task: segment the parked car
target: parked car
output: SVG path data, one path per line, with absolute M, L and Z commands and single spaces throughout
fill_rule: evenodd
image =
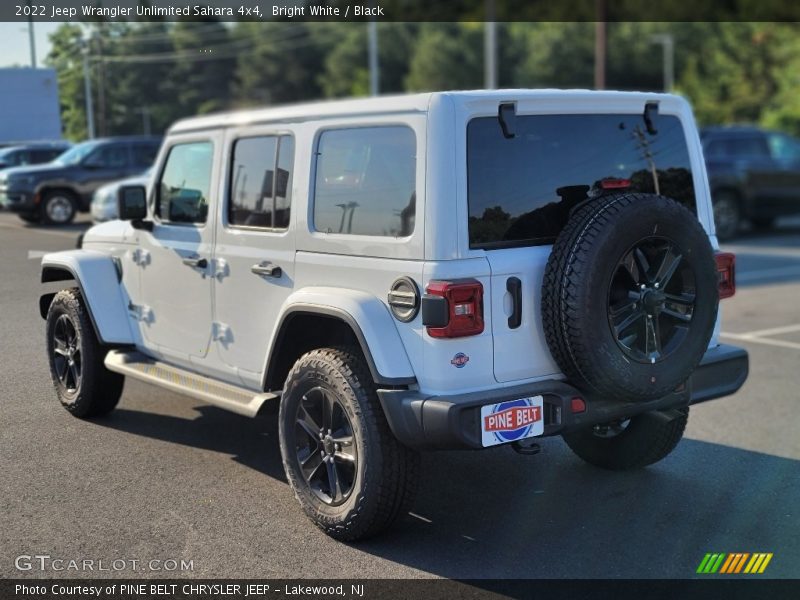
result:
M 665 458 L 681 440 L 691 405 L 735 393 L 748 376 L 748 353 L 720 342 L 719 301 L 735 291 L 733 254 L 718 252 L 699 138 L 688 103 L 674 95 L 610 92 L 501 90 L 439 93 L 332 102 L 199 117 L 178 122 L 169 130 L 150 185 L 119 188 L 120 219 L 89 228 L 79 249 L 48 254 L 42 258 L 42 282 L 66 281 L 65 290 L 40 296 L 51 376 L 59 402 L 76 418 L 97 417 L 115 409 L 126 377 L 141 379 L 253 418 L 267 406 L 278 406 L 278 441 L 287 478 L 301 507 L 316 525 L 336 539 L 353 540 L 377 534 L 410 509 L 417 481 L 420 449 L 483 449 L 506 443 L 523 454 L 536 454 L 540 436 L 561 436 L 579 458 L 612 471 L 642 467 Z
M 71 146 L 68 142 L 45 142 L 41 143 L 34 143 L 11 146 L 0 149 L 0 169 L 4 169 L 13 167 L 46 163 L 50 162 L 56 158 Z
M 8 169 L 0 173 L 0 196 L 9 210 L 17 212 L 22 219 L 29 222 L 43 221 L 48 224 L 61 225 L 71 222 L 78 211 L 85 212 L 89 210 L 93 193 L 102 184 L 140 173 L 152 164 L 160 146 L 161 138 L 149 137 L 123 137 L 93 140 L 77 144 L 49 164 Z
M 745 219 L 758 228 L 769 228 L 778 217 L 800 213 L 800 140 L 785 134 L 749 126 L 708 127 L 700 133 L 709 177 L 718 238 L 723 240 L 735 237 Z
M 97 224 L 118 218 L 118 200 L 119 190 L 121 186 L 137 185 L 147 186 L 152 170 L 149 169 L 140 175 L 107 184 L 102 186 L 96 190 L 93 196 L 90 208 L 90 212 L 93 223 Z

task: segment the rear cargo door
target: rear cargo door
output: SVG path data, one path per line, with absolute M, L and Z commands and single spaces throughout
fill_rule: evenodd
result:
M 649 127 L 642 114 L 643 102 L 629 112 L 597 114 L 589 112 L 537 114 L 525 114 L 523 106 L 503 128 L 498 115 L 472 117 L 467 124 L 467 180 L 469 249 L 483 251 L 491 267 L 491 304 L 485 303 L 485 311 L 491 310 L 495 377 L 500 382 L 551 376 L 560 372 L 547 347 L 541 320 L 541 295 L 544 273 L 552 245 L 568 221 L 572 210 L 580 203 L 619 187 L 635 191 L 665 194 L 696 211 L 691 164 L 683 128 L 677 116 L 659 114 L 656 127 Z

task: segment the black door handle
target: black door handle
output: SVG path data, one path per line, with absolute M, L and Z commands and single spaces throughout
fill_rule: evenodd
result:
M 507 279 L 506 289 L 511 294 L 512 302 L 512 314 L 508 318 L 508 326 L 511 330 L 520 327 L 522 319 L 522 297 L 521 282 L 519 278 L 515 277 L 511 277 Z
M 198 257 L 189 257 L 182 260 L 183 264 L 189 266 L 193 268 L 203 269 L 207 268 L 208 264 L 207 259 Z

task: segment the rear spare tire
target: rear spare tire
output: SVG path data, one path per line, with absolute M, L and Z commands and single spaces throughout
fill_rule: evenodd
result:
M 545 270 L 542 303 L 543 324 L 549 349 L 562 371 L 572 383 L 589 394 L 631 401 L 656 399 L 667 395 L 687 380 L 705 353 L 713 331 L 718 307 L 717 275 L 714 257 L 707 235 L 692 212 L 674 200 L 653 194 L 624 193 L 592 200 L 574 213 L 555 242 Z

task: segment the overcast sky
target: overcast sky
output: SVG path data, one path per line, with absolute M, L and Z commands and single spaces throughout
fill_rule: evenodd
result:
M 30 67 L 30 49 L 28 33 L 28 24 L 24 22 L 0 22 L 0 68 L 15 66 Z M 37 66 L 41 67 L 50 47 L 48 37 L 61 23 L 34 23 L 34 30 L 36 45 Z

